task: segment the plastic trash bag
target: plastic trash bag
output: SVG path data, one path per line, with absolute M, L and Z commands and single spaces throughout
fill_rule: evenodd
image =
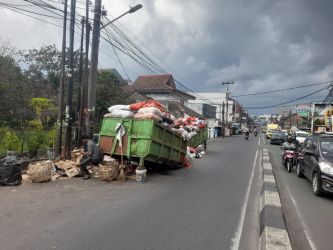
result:
M 0 185 L 5 186 L 11 186 L 20 185 L 22 181 L 22 177 L 20 164 L 18 164 L 15 158 L 11 157 L 6 157 L 0 160 Z

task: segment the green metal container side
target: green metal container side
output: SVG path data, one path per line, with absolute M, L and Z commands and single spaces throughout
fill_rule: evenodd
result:
M 197 134 L 198 135 L 193 136 L 187 143 L 188 146 L 194 148 L 198 147 L 199 145 L 204 143 L 208 138 L 208 129 L 206 126 L 204 129 L 200 129 Z
M 115 139 L 117 134 L 115 130 L 118 123 L 122 123 L 125 128 L 126 133 L 123 138 L 123 144 L 125 152 L 122 153 L 129 158 L 134 158 L 132 157 L 140 158 L 140 165 L 142 165 L 144 160 L 159 163 L 182 163 L 185 157 L 186 151 L 186 144 L 177 133 L 161 125 L 157 122 L 153 120 L 143 120 L 128 118 L 124 119 L 118 118 L 104 118 L 100 132 L 101 142 L 101 149 L 103 153 L 114 155 L 120 155 L 119 146 L 119 142 Z M 112 147 L 111 145 L 107 146 L 107 141 L 111 141 Z

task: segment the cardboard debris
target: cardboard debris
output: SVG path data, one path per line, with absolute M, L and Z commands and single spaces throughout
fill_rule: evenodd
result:
M 56 162 L 56 165 L 61 169 L 65 171 L 69 169 L 77 166 L 76 162 L 74 162 L 70 160 L 65 160 L 67 161 L 60 161 Z
M 72 167 L 74 168 L 71 168 L 65 171 L 66 175 L 71 178 L 71 177 L 78 176 L 76 175 L 80 174 L 80 172 L 78 168 L 76 167 Z

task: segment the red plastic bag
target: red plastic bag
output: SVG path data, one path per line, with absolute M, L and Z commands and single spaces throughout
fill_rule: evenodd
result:
M 143 108 L 146 103 L 147 102 L 138 102 L 140 103 L 135 103 L 130 105 L 130 109 L 133 110 L 138 110 L 142 108 Z

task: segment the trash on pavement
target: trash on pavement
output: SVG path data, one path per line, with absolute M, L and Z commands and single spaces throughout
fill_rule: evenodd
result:
M 20 165 L 16 160 L 16 157 L 8 156 L 0 160 L 0 185 L 5 186 L 9 186 L 20 185 L 22 180 L 21 170 Z
M 42 161 L 31 163 L 29 165 L 27 173 L 32 183 L 38 183 L 47 182 L 51 181 L 52 177 L 52 168 L 54 167 L 54 163 L 53 162 L 48 160 L 49 161 Z

